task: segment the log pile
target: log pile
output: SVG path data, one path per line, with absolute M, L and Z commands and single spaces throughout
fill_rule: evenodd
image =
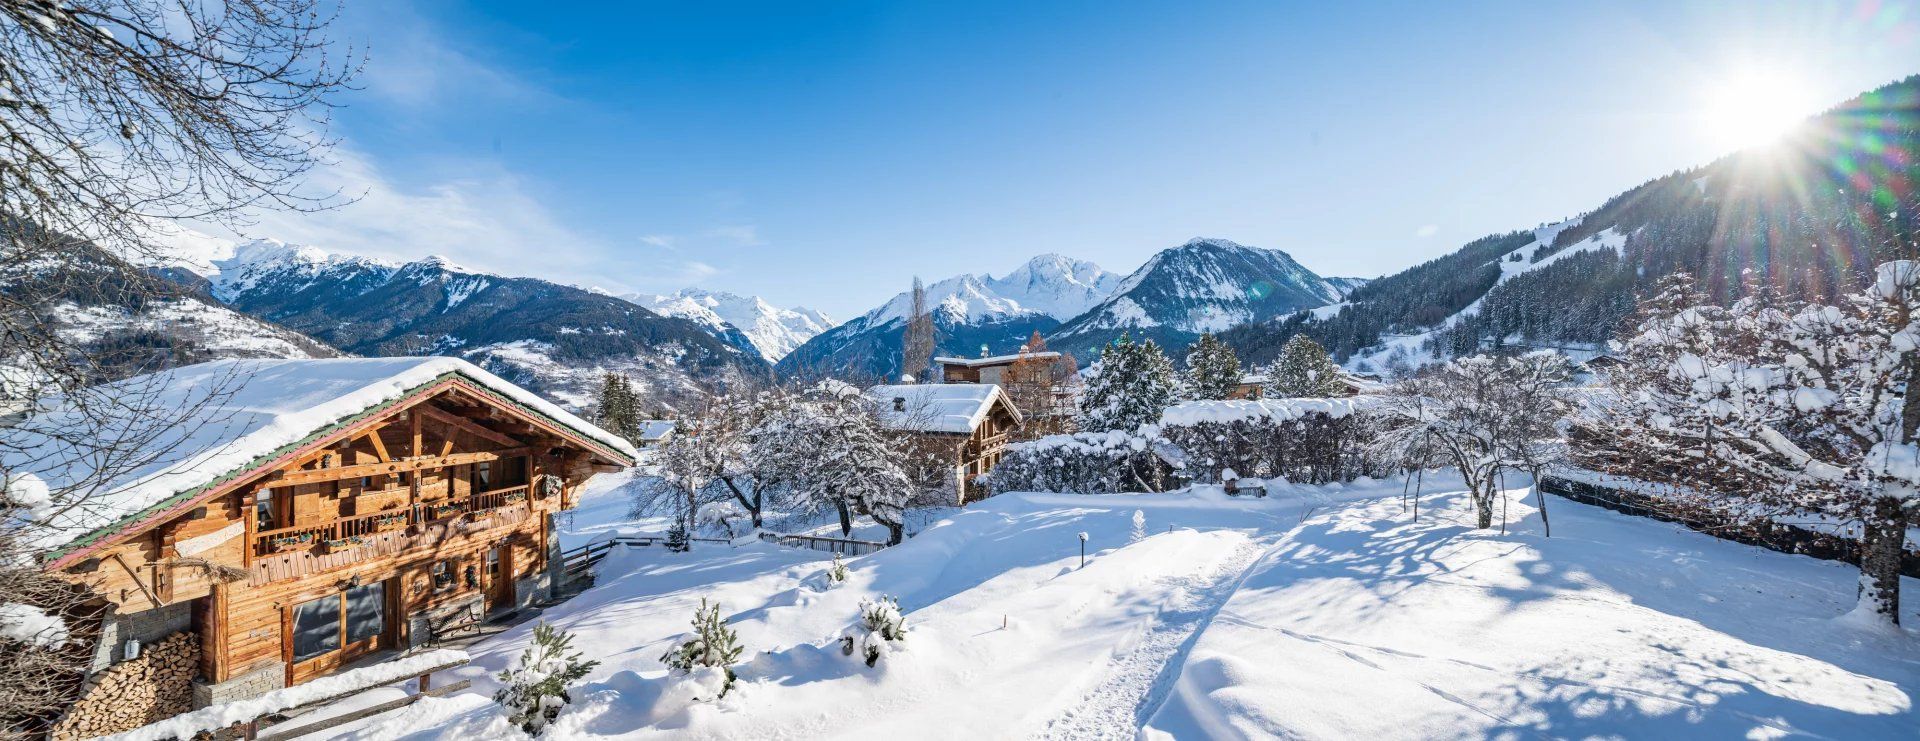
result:
M 83 739 L 126 731 L 192 710 L 192 681 L 198 670 L 200 644 L 193 634 L 181 631 L 147 647 L 138 658 L 115 665 L 97 675 L 83 696 L 49 734 L 56 741 Z

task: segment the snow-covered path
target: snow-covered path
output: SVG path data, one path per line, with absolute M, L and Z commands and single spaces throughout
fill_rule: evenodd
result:
M 1266 549 L 1249 542 L 1201 572 L 1162 578 L 1159 586 L 1167 593 L 1164 604 L 1144 622 L 1141 636 L 1130 649 L 1115 654 L 1098 684 L 1050 722 L 1038 737 L 1048 739 L 1133 739 L 1146 719 L 1166 695 L 1188 648 L 1205 623 L 1222 607 Z

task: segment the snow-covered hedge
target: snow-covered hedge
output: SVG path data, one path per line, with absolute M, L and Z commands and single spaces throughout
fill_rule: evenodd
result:
M 1361 443 L 1370 423 L 1367 410 L 1373 401 L 1366 397 L 1345 398 L 1201 401 L 1183 402 L 1164 411 L 1159 434 L 1183 453 L 1185 470 L 1195 481 L 1218 483 L 1222 469 L 1233 469 L 1240 475 L 1315 484 L 1351 480 L 1361 475 L 1380 475 L 1388 472 L 1366 459 Z
M 985 485 L 995 493 L 1011 491 L 1044 491 L 1086 493 L 1164 490 L 1171 469 L 1165 443 L 1154 428 L 1147 426 L 1137 433 L 1117 431 L 1055 435 L 1007 446 L 1000 463 L 984 478 Z

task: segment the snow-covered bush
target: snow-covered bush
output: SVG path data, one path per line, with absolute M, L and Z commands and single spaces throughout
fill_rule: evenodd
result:
M 1361 475 L 1379 475 L 1389 472 L 1366 456 L 1363 441 L 1369 433 L 1371 399 L 1353 398 L 1189 401 L 1167 409 L 1160 421 L 1160 434 L 1183 453 L 1186 470 L 1199 481 L 1219 484 L 1222 471 L 1230 468 L 1239 476 L 1285 479 L 1314 484 L 1351 480 Z
M 539 735 L 572 700 L 567 687 L 586 676 L 599 662 L 583 659 L 580 653 L 571 647 L 572 636 L 543 622 L 533 629 L 533 643 L 521 655 L 518 666 L 503 670 L 497 678 L 504 686 L 494 694 L 494 700 L 509 712 L 509 720 L 529 735 Z
M 1103 348 L 1096 368 L 1083 373 L 1087 383 L 1080 402 L 1080 428 L 1091 431 L 1132 430 L 1155 421 L 1163 410 L 1176 400 L 1180 383 L 1172 364 L 1152 339 L 1135 342 L 1124 332 L 1120 338 Z
M 718 603 L 710 604 L 703 598 L 692 622 L 695 631 L 685 636 L 681 642 L 660 658 L 669 669 L 670 674 L 692 678 L 701 682 L 704 691 L 696 695 L 696 699 L 714 700 L 723 697 L 737 679 L 731 668 L 743 651 L 736 634 L 720 616 Z
M 863 600 L 860 605 L 860 616 L 842 637 L 842 650 L 844 655 L 860 657 L 868 667 L 873 667 L 883 658 L 897 650 L 906 637 L 907 628 L 896 599 L 883 595 L 875 600 Z
M 722 530 L 730 537 L 735 536 L 734 523 L 749 519 L 747 513 L 737 502 L 730 500 L 703 503 L 696 514 L 696 524 L 701 527 Z
M 1165 443 L 1150 425 L 1139 433 L 1116 431 L 1055 435 L 1007 446 L 999 464 L 982 480 L 995 494 L 1010 491 L 1044 491 L 1086 493 L 1164 490 L 1171 470 Z
M 850 574 L 839 553 L 835 552 L 832 563 L 826 573 L 829 587 L 836 586 L 845 582 Z

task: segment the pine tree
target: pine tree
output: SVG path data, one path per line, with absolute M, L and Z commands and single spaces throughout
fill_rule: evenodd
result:
M 1282 398 L 1322 398 L 1338 395 L 1343 389 L 1340 370 L 1326 350 L 1310 337 L 1302 334 L 1293 336 L 1282 349 L 1280 355 L 1267 369 L 1266 393 L 1270 396 Z
M 1204 400 L 1221 400 L 1229 398 L 1241 381 L 1242 373 L 1240 362 L 1232 349 L 1210 332 L 1202 334 L 1189 348 L 1186 358 L 1187 369 L 1186 373 L 1187 389 L 1192 398 Z
M 541 621 L 533 630 L 533 642 L 522 654 L 518 666 L 501 672 L 497 677 L 504 686 L 495 693 L 494 700 L 508 710 L 509 720 L 529 735 L 539 735 L 558 715 L 563 707 L 572 701 L 567 688 L 591 671 L 600 662 L 582 660 L 582 655 L 571 647 L 572 636 Z
M 1152 340 L 1136 343 L 1124 332 L 1121 337 L 1103 349 L 1098 369 L 1087 384 L 1081 403 L 1081 429 L 1091 431 L 1121 430 L 1130 432 L 1145 424 L 1157 423 L 1165 409 L 1176 400 L 1177 380 L 1172 364 Z
M 640 429 L 638 408 L 639 402 L 632 389 L 631 380 L 623 374 L 608 371 L 604 375 L 600 393 L 598 421 L 602 427 L 631 441 L 638 439 Z
M 689 675 L 703 670 L 718 669 L 722 681 L 714 682 L 720 686 L 711 690 L 714 696 L 700 699 L 720 699 L 732 687 L 737 677 L 731 668 L 743 652 L 736 633 L 720 615 L 720 606 L 716 603 L 710 604 L 704 597 L 692 622 L 694 631 L 660 658 L 672 674 Z
M 875 666 L 880 659 L 891 654 L 906 639 L 907 627 L 896 598 L 881 594 L 876 600 L 863 600 L 860 605 L 860 617 L 842 636 L 842 652 L 848 656 L 859 656 L 869 668 Z

